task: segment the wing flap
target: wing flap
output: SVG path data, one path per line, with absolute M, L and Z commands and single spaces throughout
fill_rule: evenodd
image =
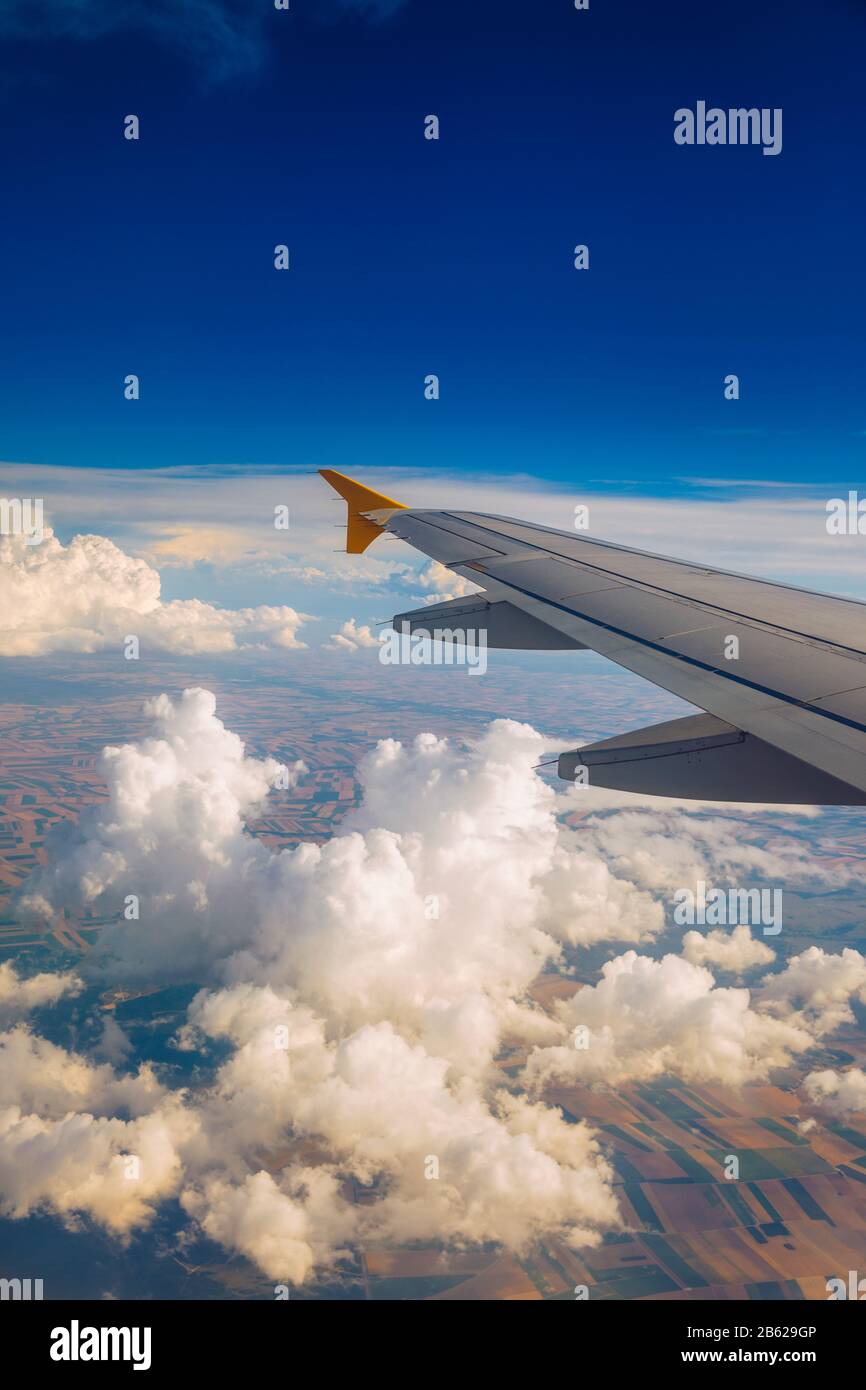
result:
M 481 632 L 488 648 L 516 650 L 552 650 L 585 649 L 583 644 L 507 601 L 488 602 L 482 595 L 471 598 L 458 598 L 397 615 L 393 619 L 393 628 L 402 633 L 425 633 L 435 640 L 462 642 L 468 630 L 473 633 L 473 642 Z
M 866 793 L 711 715 L 703 714 L 670 721 L 592 744 L 560 755 L 557 772 L 564 779 L 609 789 L 677 798 L 786 804 L 866 805 Z

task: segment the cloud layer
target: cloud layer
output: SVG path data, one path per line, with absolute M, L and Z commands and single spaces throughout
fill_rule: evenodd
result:
M 462 751 L 428 734 L 409 747 L 387 740 L 365 762 L 366 802 L 338 838 L 274 855 L 243 829 L 272 784 L 303 773 L 247 757 L 239 740 L 216 719 L 213 695 L 195 690 L 153 702 L 154 737 L 104 754 L 109 802 L 88 811 L 28 886 L 23 906 L 44 921 L 63 905 L 120 910 L 130 893 L 140 902 L 140 919 L 107 927 L 89 965 L 114 979 L 198 978 L 211 982 L 196 998 L 177 1044 L 185 1049 L 231 1045 L 210 1087 L 186 1098 L 150 1091 L 150 1109 L 108 1134 L 97 1123 L 111 1068 L 81 1076 L 79 1060 L 65 1062 L 79 1079 L 76 1112 L 91 1118 L 86 1159 L 109 1178 L 120 1152 L 143 1140 L 141 1122 L 151 1118 L 162 1142 L 152 1184 L 137 1207 L 123 1203 L 112 1228 L 146 1219 L 158 1194 L 175 1193 L 203 1230 L 256 1260 L 269 1277 L 299 1280 L 335 1261 L 349 1239 L 499 1241 L 520 1248 L 544 1230 L 587 1241 L 618 1220 L 609 1167 L 587 1126 L 566 1124 L 556 1109 L 513 1093 L 495 1060 L 505 1041 L 528 1044 L 556 1036 L 556 1025 L 527 995 L 530 984 L 567 941 L 651 938 L 663 925 L 659 905 L 581 853 L 576 835 L 559 825 L 555 795 L 533 772 L 544 742 L 527 726 L 499 722 L 478 744 Z M 41 1202 L 64 1214 L 76 1206 L 102 1221 L 106 1214 L 76 1182 L 62 1192 L 62 1172 L 52 1167 L 13 1198 L 16 1213 Z M 320 1146 L 320 1162 L 261 1166 L 261 1157 L 304 1139 Z M 60 1122 L 43 1094 L 25 1090 L 22 1075 L 16 1104 L 21 1114 L 50 1127 Z M 358 1208 L 340 1195 L 346 1176 L 377 1185 L 378 1200 Z M 137 1075 L 130 1083 L 135 1101 L 148 1080 Z
M 65 907 L 115 916 L 82 969 L 97 980 L 200 982 L 175 1044 L 211 1066 L 210 1079 L 187 1091 L 168 1090 L 148 1065 L 124 1070 L 124 1039 L 103 1038 L 101 1062 L 59 1049 L 20 1023 L 0 1036 L 6 1063 L 0 1099 L 0 1188 L 7 1213 L 52 1209 L 67 1221 L 82 1212 L 121 1236 L 149 1221 L 161 1200 L 175 1196 L 197 1229 L 256 1263 L 267 1279 L 300 1283 L 334 1267 L 360 1242 L 498 1242 L 517 1251 L 553 1232 L 579 1246 L 619 1224 L 612 1172 L 598 1139 L 585 1123 L 568 1123 L 544 1095 L 550 1084 L 615 1085 L 665 1074 L 742 1085 L 800 1057 L 842 1020 L 866 987 L 866 961 L 856 952 L 807 951 L 751 989 L 718 986 L 708 965 L 739 971 L 769 963 L 762 943 L 713 933 L 657 960 L 634 949 L 664 930 L 664 904 L 655 896 L 688 865 L 710 874 L 724 865 L 754 864 L 758 846 L 714 826 L 718 818 L 668 813 L 684 829 L 685 849 L 661 871 L 651 852 L 656 832 L 631 813 L 602 809 L 569 829 L 560 812 L 574 806 L 536 775 L 546 742 L 529 726 L 499 720 L 466 748 L 425 733 L 408 746 L 385 739 L 361 766 L 365 799 L 332 841 L 274 853 L 245 830 L 273 786 L 292 786 L 305 770 L 251 757 L 217 717 L 213 694 L 196 689 L 152 702 L 153 735 L 102 755 L 109 797 L 52 844 L 51 861 L 26 884 L 21 910 L 44 923 Z M 629 947 L 606 962 L 599 982 L 544 1010 L 532 995 L 540 974 L 564 968 L 568 950 L 610 943 Z M 34 1006 L 69 987 L 30 984 Z M 369 1201 L 349 1201 L 349 1181 L 369 1187 Z M 40 1161 L 21 1162 L 30 1143 Z

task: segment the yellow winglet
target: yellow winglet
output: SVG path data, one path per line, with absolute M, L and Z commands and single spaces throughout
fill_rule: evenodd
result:
M 347 554 L 362 554 L 384 528 L 364 513 L 380 510 L 406 510 L 404 505 L 359 483 L 336 470 L 322 468 L 319 473 L 347 503 Z

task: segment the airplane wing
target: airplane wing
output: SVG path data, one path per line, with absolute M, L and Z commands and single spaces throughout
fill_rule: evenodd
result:
M 680 797 L 787 803 L 866 805 L 866 604 L 657 555 L 510 518 L 472 512 L 407 508 L 331 470 L 320 470 L 349 506 L 348 550 L 358 554 L 382 531 L 394 535 L 481 587 L 484 593 L 395 616 L 394 627 L 459 641 L 461 631 L 485 632 L 488 646 L 532 648 L 589 648 L 706 711 L 572 750 L 559 758 L 560 776 L 596 785 Z

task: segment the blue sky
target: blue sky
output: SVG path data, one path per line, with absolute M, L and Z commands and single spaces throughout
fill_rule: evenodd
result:
M 706 476 L 857 485 L 866 438 L 863 396 L 864 225 L 862 72 L 850 59 L 866 35 L 866 9 L 847 0 L 754 4 L 733 0 L 724 10 L 594 0 L 587 14 L 558 3 L 347 3 L 294 0 L 288 14 L 249 6 L 77 4 L 72 20 L 47 3 L 2 5 L 4 217 L 0 226 L 5 350 L 0 382 L 1 458 L 50 466 L 137 468 L 160 466 L 477 469 L 652 492 L 680 487 L 671 477 Z M 673 111 L 697 102 L 784 108 L 784 151 L 769 159 L 756 148 L 681 148 L 673 142 Z M 141 401 L 122 400 L 125 373 L 141 375 Z M 292 270 L 273 270 L 273 245 L 290 245 Z M 590 272 L 572 269 L 572 246 L 590 245 Z M 123 116 L 140 115 L 141 141 L 122 139 Z M 422 139 L 424 115 L 441 116 L 440 142 Z M 741 400 L 723 400 L 726 373 L 741 376 Z M 441 376 L 441 400 L 424 401 L 423 378 Z

